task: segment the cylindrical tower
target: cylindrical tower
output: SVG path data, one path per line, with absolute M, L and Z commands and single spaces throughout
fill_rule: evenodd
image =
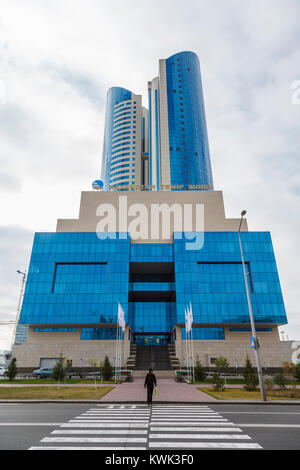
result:
M 159 60 L 159 74 L 156 94 L 158 101 L 158 105 L 152 108 L 151 121 L 155 123 L 156 132 L 159 136 L 159 147 L 154 145 L 152 140 L 151 156 L 152 164 L 156 161 L 154 180 L 158 181 L 159 189 L 165 189 L 166 185 L 184 186 L 179 189 L 200 189 L 199 186 L 206 186 L 201 189 L 213 189 L 213 181 L 209 149 L 205 114 L 200 67 L 199 60 L 196 54 L 192 52 L 186 51 L 173 55 L 167 59 Z M 156 134 L 153 128 L 152 135 Z
M 141 96 L 135 95 L 130 91 L 119 87 L 113 87 L 108 90 L 107 97 L 104 141 L 102 163 L 102 178 L 104 182 L 104 190 L 115 189 L 119 189 L 123 186 L 137 185 L 141 185 L 141 161 L 142 139 L 141 131 L 142 121 L 142 115 Z

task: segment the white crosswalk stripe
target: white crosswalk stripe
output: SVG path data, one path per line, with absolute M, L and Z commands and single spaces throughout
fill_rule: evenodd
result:
M 240 428 L 217 412 L 205 405 L 164 405 L 154 404 L 151 408 L 144 405 L 106 405 L 102 404 L 90 409 L 62 424 L 41 440 L 39 445 L 30 447 L 30 450 L 133 450 L 160 449 L 262 449 L 259 444 L 251 441 L 251 437 Z
M 148 447 L 150 449 L 256 449 L 261 449 L 260 444 L 249 442 L 252 438 L 226 419 L 219 413 L 212 410 L 207 406 L 175 405 L 154 405 L 152 408 Z
M 150 408 L 143 405 L 114 405 L 100 405 L 96 408 L 94 407 L 84 412 L 80 415 L 62 424 L 59 428 L 51 432 L 51 435 L 42 439 L 39 446 L 33 446 L 29 450 L 147 450 L 148 433 L 150 416 Z

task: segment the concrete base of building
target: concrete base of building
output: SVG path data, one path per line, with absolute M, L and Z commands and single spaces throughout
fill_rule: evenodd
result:
M 53 360 L 61 356 L 72 362 L 72 367 L 94 367 L 95 360 L 97 365 L 107 356 L 112 364 L 115 365 L 116 349 L 116 342 L 112 340 L 80 340 L 80 327 L 75 333 L 54 333 L 35 333 L 30 326 L 27 342 L 14 347 L 13 354 L 16 358 L 18 367 L 29 368 L 38 368 L 45 365 L 47 360 Z M 250 344 L 251 332 L 231 332 L 228 326 L 225 330 L 225 340 L 193 340 L 193 347 L 194 361 L 199 360 L 202 366 L 208 368 L 214 367 L 215 359 L 221 356 L 226 358 L 231 368 L 244 368 L 247 355 L 255 367 L 255 353 Z M 291 362 L 292 352 L 292 342 L 280 342 L 277 328 L 273 326 L 272 331 L 259 333 L 261 364 L 262 368 L 280 368 L 283 362 Z M 185 366 L 188 355 L 185 341 L 181 339 L 181 326 L 176 326 L 175 354 L 181 368 Z M 128 338 L 128 329 L 126 329 L 125 338 L 121 343 L 122 353 L 122 367 L 126 367 L 127 360 L 130 355 L 130 342 Z M 143 375 L 143 371 L 136 371 L 137 376 Z M 174 371 L 170 369 L 169 374 L 174 375 Z M 165 371 L 158 371 L 163 375 Z

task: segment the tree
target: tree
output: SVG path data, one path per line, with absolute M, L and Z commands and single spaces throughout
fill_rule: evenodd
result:
M 300 362 L 296 365 L 295 370 L 295 377 L 299 382 L 300 380 Z
M 255 391 L 259 382 L 257 375 L 255 373 L 248 355 L 247 355 L 246 359 L 244 372 L 243 376 L 245 382 L 244 389 L 248 391 Z
M 10 362 L 8 366 L 7 373 L 9 380 L 9 381 L 13 381 L 17 374 L 16 358 L 13 357 Z
M 62 381 L 65 377 L 66 375 L 66 371 L 65 358 L 61 357 L 63 356 L 61 355 L 53 369 L 52 373 L 52 377 L 58 382 Z
M 200 381 L 205 380 L 207 373 L 206 375 L 206 370 L 203 368 L 201 363 L 199 360 L 198 354 L 196 358 L 196 363 L 194 369 L 195 381 Z
M 284 374 L 276 374 L 274 377 L 274 384 L 279 386 L 282 390 L 286 389 L 286 386 L 288 382 L 287 379 Z
M 214 386 L 214 390 L 219 391 L 219 390 L 223 390 L 225 385 L 225 381 L 221 376 L 229 366 L 228 362 L 226 358 L 222 356 L 219 356 L 215 361 L 216 372 L 214 373 L 212 381 Z
M 89 361 L 89 362 L 91 366 L 92 367 L 93 367 L 95 373 L 94 378 L 94 384 L 95 388 L 97 387 L 96 383 L 96 379 L 97 369 L 96 371 L 98 364 L 96 358 L 93 358 L 95 359 Z
M 110 380 L 112 376 L 113 372 L 113 367 L 109 360 L 108 356 L 105 356 L 103 364 L 102 375 L 103 373 L 103 379 L 106 380 Z
M 284 375 L 287 377 L 291 384 L 291 387 L 293 391 L 293 395 L 296 391 L 296 365 L 292 362 L 284 362 L 282 363 Z
M 222 377 L 221 379 L 220 373 L 216 372 L 215 372 L 212 378 L 213 389 L 216 391 L 223 390 L 225 385 L 225 381 Z
M 226 358 L 222 356 L 221 356 L 217 358 L 215 362 L 215 365 L 217 369 L 220 374 L 224 373 L 225 371 L 229 366 L 228 362 Z

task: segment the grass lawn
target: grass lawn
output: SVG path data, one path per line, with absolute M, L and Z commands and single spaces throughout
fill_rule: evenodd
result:
M 16 379 L 12 382 L 7 379 L 1 379 L 0 382 L 0 387 L 1 385 L 2 384 L 10 384 L 14 385 L 23 384 L 57 384 L 57 381 L 51 378 L 43 379 L 37 379 L 33 378 L 31 379 Z M 66 384 L 94 384 L 94 379 L 67 379 L 67 378 L 61 383 Z M 97 385 L 100 384 L 114 384 L 115 382 L 114 380 L 104 381 L 103 379 L 102 383 L 98 378 L 96 381 Z
M 100 399 L 109 392 L 115 388 L 110 386 L 96 388 L 91 386 L 83 387 L 67 387 L 55 385 L 51 387 L 11 387 L 0 387 L 0 399 Z
M 201 388 L 197 389 L 211 396 L 220 400 L 261 400 L 261 395 L 260 391 L 247 391 L 242 388 L 236 389 L 229 389 L 221 391 L 214 391 L 213 389 Z M 279 390 L 275 390 L 277 391 L 267 392 L 267 400 L 295 400 L 300 399 L 300 389 L 295 392 L 296 396 L 292 396 L 291 390 L 284 390 L 286 391 Z
M 244 383 L 245 383 L 243 379 L 235 378 L 226 378 L 226 381 L 227 385 L 233 384 L 244 385 Z M 198 382 L 196 381 L 193 383 L 198 384 L 211 384 L 213 383 L 213 379 L 206 379 Z M 300 385 L 300 381 L 298 381 L 297 380 L 296 385 Z M 288 386 L 290 384 L 292 383 L 289 381 L 287 381 Z

